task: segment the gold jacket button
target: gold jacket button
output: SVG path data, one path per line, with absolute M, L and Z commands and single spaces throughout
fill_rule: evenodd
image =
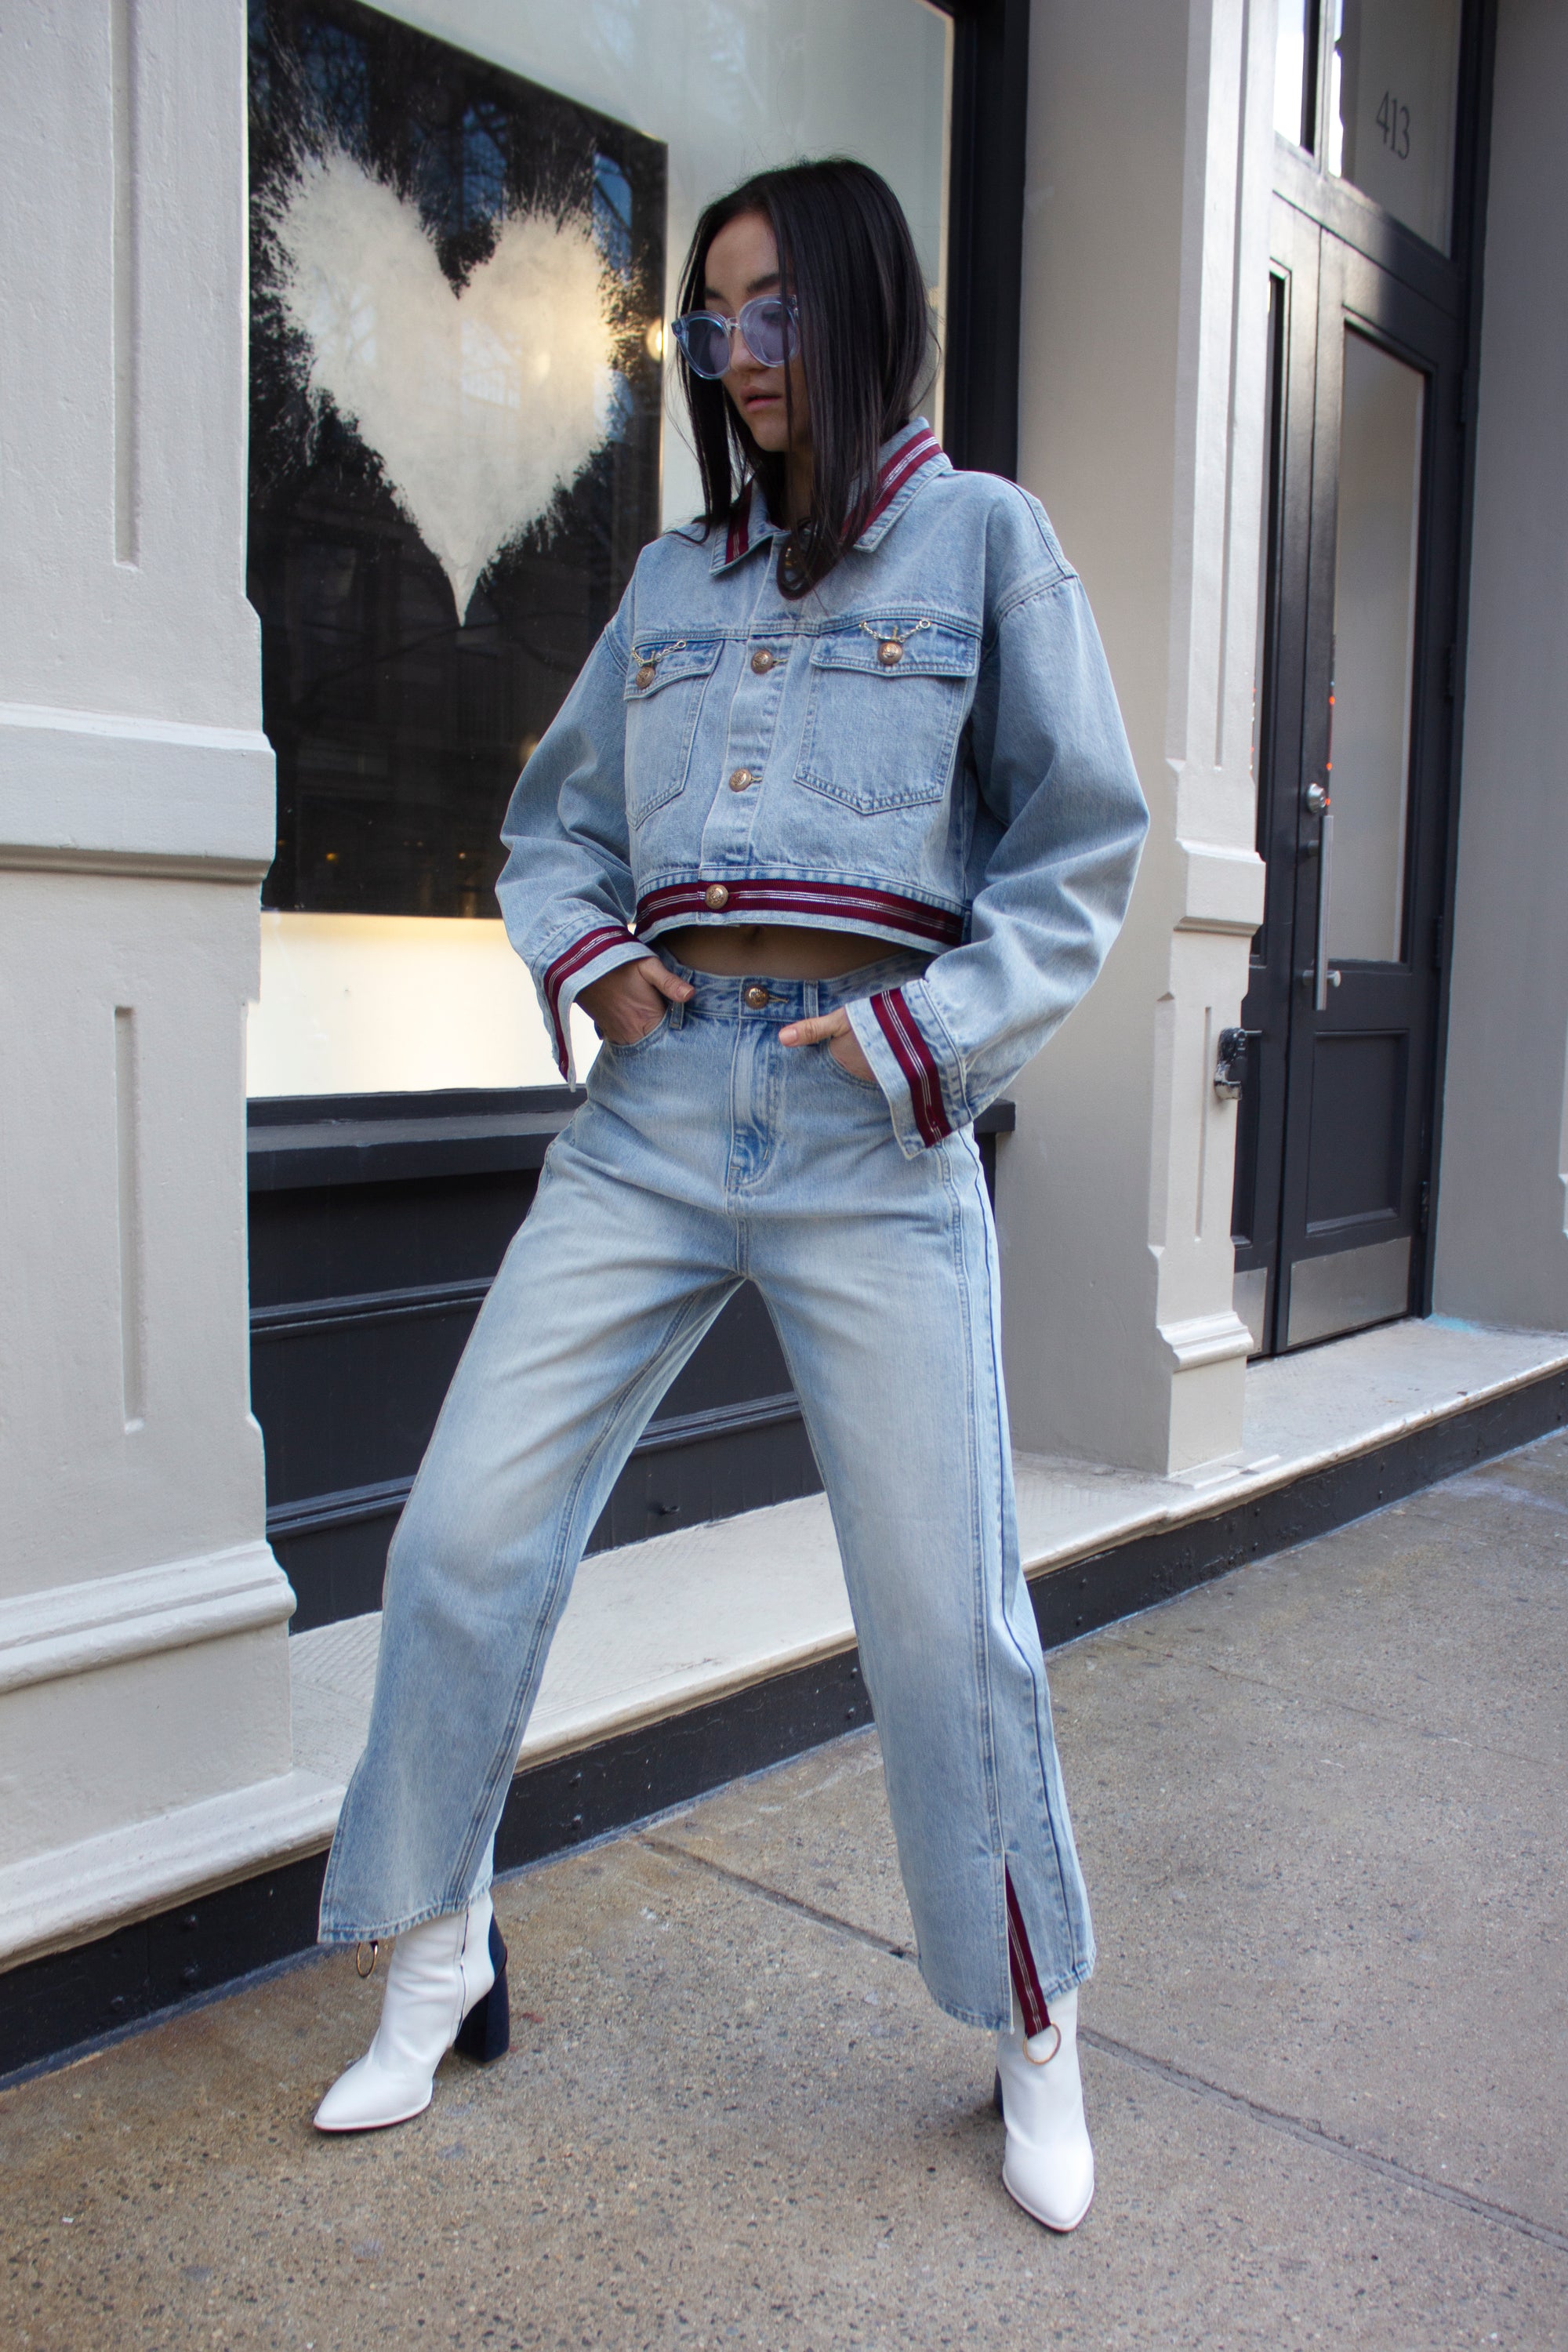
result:
M 729 787 L 732 792 L 739 793 L 746 791 L 756 780 L 754 773 L 747 768 L 742 767 L 731 772 L 727 780 Z
M 716 883 L 708 887 L 704 894 L 705 903 L 709 909 L 716 912 L 724 909 L 729 903 L 730 892 L 725 886 Z
M 770 1001 L 770 992 L 761 985 L 753 985 L 744 990 L 744 1003 L 752 1009 L 760 1009 L 766 1006 Z
M 645 688 L 652 684 L 657 675 L 657 665 L 652 662 L 644 662 L 639 667 L 636 674 L 636 684 L 640 688 Z
M 759 648 L 751 656 L 751 667 L 757 675 L 765 675 L 774 666 L 776 657 L 765 648 Z
M 903 647 L 900 640 L 889 638 L 879 645 L 879 660 L 886 667 L 896 667 L 903 658 Z

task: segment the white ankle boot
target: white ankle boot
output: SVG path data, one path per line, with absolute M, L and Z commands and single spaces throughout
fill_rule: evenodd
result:
M 1037 2221 L 1060 2233 L 1075 2230 L 1087 2212 L 1094 2192 L 1094 2158 L 1085 2120 L 1076 2036 L 1078 1997 L 1076 1990 L 1050 1999 L 1050 2027 L 1032 2041 L 1026 2039 L 1017 2020 L 999 2037 L 997 2053 L 999 2101 L 1006 2126 L 1003 2182 L 1016 2201 Z
M 475 1896 L 462 1912 L 437 1917 L 403 1933 L 394 1946 L 378 2030 L 366 2054 L 336 2080 L 315 2114 L 315 2126 L 325 2132 L 363 2131 L 395 2125 L 421 2113 L 430 2103 L 436 2069 L 454 2044 L 483 2063 L 503 2055 L 510 2045 L 505 1952 L 488 1890 Z

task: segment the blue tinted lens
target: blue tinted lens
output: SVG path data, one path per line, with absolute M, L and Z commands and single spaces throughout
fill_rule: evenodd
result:
M 726 373 L 730 364 L 730 322 L 713 314 L 697 312 L 676 318 L 672 331 L 694 373 L 715 381 Z
M 772 368 L 784 363 L 798 350 L 798 336 L 793 306 L 781 297 L 764 295 L 746 303 L 739 313 L 738 323 L 748 349 L 761 365 Z

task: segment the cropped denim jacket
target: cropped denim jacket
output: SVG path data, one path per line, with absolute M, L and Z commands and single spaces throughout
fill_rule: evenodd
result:
M 1033 1055 L 1091 983 L 1122 920 L 1148 819 L 1097 630 L 1084 593 L 1036 499 L 996 477 L 954 471 L 922 419 L 885 445 L 868 518 L 854 547 L 804 601 L 786 601 L 776 585 L 776 531 L 756 487 L 725 534 L 681 527 L 644 548 L 624 599 L 519 781 L 501 833 L 510 855 L 497 888 L 510 939 L 531 970 L 564 1076 L 570 1073 L 567 1008 L 581 990 L 677 927 L 780 923 L 847 930 L 932 957 L 922 976 L 852 1003 L 850 1022 L 889 1104 L 897 1139 L 911 1157 L 974 1118 Z

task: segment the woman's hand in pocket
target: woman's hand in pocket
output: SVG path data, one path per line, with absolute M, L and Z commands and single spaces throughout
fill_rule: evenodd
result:
M 694 993 L 691 984 L 676 977 L 658 958 L 649 956 L 635 963 L 624 963 L 582 991 L 576 1000 L 605 1041 L 624 1045 L 637 1044 L 664 1018 L 668 1003 L 684 1003 Z
M 781 1043 L 787 1047 L 827 1042 L 828 1050 L 845 1071 L 868 1084 L 877 1084 L 875 1074 L 851 1026 L 847 1009 L 841 1008 L 830 1013 L 812 1017 L 784 1025 L 779 1033 Z

